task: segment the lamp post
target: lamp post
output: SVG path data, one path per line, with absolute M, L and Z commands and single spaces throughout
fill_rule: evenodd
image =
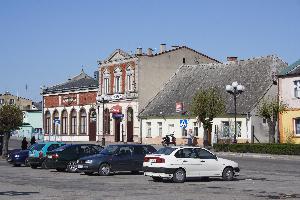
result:
M 237 113 L 236 108 L 236 100 L 237 96 L 243 92 L 244 92 L 245 88 L 243 85 L 239 85 L 238 82 L 234 81 L 236 82 L 234 82 L 230 85 L 226 85 L 226 91 L 229 93 L 233 95 L 234 99 L 234 107 L 235 123 L 235 130 L 233 143 L 237 143 L 237 136 L 236 138 L 237 132 L 237 124 L 236 117 Z
M 102 123 L 103 122 L 102 126 L 103 124 L 102 129 L 103 127 L 102 132 L 102 146 L 105 146 L 105 132 L 104 134 L 105 126 L 105 117 L 104 110 L 105 112 L 104 107 L 106 102 L 107 103 L 111 100 L 110 96 L 103 94 L 101 96 L 97 96 L 97 101 L 101 103 L 102 103 L 102 119 L 103 117 L 102 121 L 103 119 Z

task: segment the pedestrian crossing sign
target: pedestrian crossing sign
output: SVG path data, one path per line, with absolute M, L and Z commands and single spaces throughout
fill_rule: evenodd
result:
M 186 127 L 187 127 L 187 122 L 188 124 L 187 119 L 180 119 L 180 126 L 181 128 Z

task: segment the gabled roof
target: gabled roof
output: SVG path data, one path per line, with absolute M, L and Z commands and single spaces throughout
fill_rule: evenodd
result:
M 110 54 L 108 58 L 103 61 L 113 61 L 119 59 L 127 58 L 131 56 L 131 55 L 124 51 L 120 49 L 116 49 L 115 51 Z
M 70 91 L 88 89 L 97 89 L 98 87 L 98 80 L 96 80 L 89 76 L 82 70 L 80 74 L 74 77 L 63 83 L 50 87 L 47 88 L 43 90 L 43 94 L 61 92 Z
M 279 75 L 281 76 L 288 75 L 300 75 L 300 58 L 299 60 L 290 65 L 281 71 Z
M 163 89 L 154 97 L 140 114 L 141 117 L 160 116 L 176 116 L 180 115 L 174 111 L 176 111 L 175 106 L 176 102 L 184 102 L 184 110 L 188 110 L 190 104 L 195 93 L 200 89 L 214 87 L 219 90 L 221 95 L 225 100 L 227 113 L 234 113 L 233 97 L 225 91 L 225 86 L 235 81 L 245 86 L 245 92 L 238 96 L 237 101 L 237 113 L 244 114 L 251 112 L 259 101 L 272 86 L 274 75 L 287 66 L 282 60 L 274 56 L 267 56 L 258 58 L 250 59 L 243 61 L 232 62 L 223 64 L 219 63 L 214 63 L 195 65 L 192 66 L 186 65 L 181 66 L 178 70 L 165 85 Z

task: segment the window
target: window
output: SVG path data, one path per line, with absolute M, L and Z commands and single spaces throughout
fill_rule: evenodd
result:
M 300 118 L 296 118 L 295 121 L 295 133 L 298 137 L 300 134 Z
M 198 128 L 197 124 L 199 123 L 195 122 L 194 123 L 194 136 L 198 136 Z
M 15 100 L 14 99 L 10 99 L 9 102 L 10 106 L 11 105 L 15 103 Z
M 174 124 L 168 124 L 168 134 L 174 133 Z
M 50 134 L 50 123 L 51 125 L 50 121 L 51 115 L 50 117 L 50 113 L 48 110 L 45 115 L 45 134 Z
M 109 92 L 109 78 L 104 78 L 104 94 L 108 94 Z
M 263 118 L 263 122 L 261 123 L 266 124 L 267 122 L 266 118 Z
M 215 159 L 216 157 L 211 153 L 204 149 L 196 148 L 195 150 L 197 153 L 200 159 Z
M 4 99 L 0 99 L 0 103 L 1 105 L 4 104 Z
M 158 127 L 158 133 L 161 138 L 162 136 L 162 122 L 159 122 L 157 123 Z
M 121 80 L 122 74 L 122 70 L 121 72 L 120 68 L 116 68 L 116 70 L 114 72 L 114 76 L 115 78 L 114 83 L 114 87 L 115 91 L 113 92 L 117 93 L 121 93 L 121 82 L 122 78 Z
M 87 126 L 86 122 L 87 123 L 86 121 L 87 117 L 86 113 L 84 109 L 83 108 L 80 112 L 80 134 L 86 134 L 86 124 Z
M 77 130 L 76 132 L 77 122 L 77 115 L 76 110 L 72 110 L 71 115 L 71 134 L 76 134 Z
M 47 151 L 51 151 L 58 148 L 60 145 L 58 144 L 52 144 L 48 147 Z
M 151 122 L 146 122 L 146 135 L 147 133 L 146 137 L 151 137 Z
M 298 81 L 294 81 L 294 97 L 299 98 L 300 98 L 300 80 L 296 80 Z
M 61 134 L 67 134 L 67 117 L 68 119 L 67 115 L 67 111 L 65 109 L 62 113 L 62 117 L 61 128 Z
M 221 134 L 222 137 L 233 137 L 235 133 L 235 122 L 233 121 L 222 121 L 222 125 Z M 241 137 L 241 127 L 242 123 L 241 121 L 237 121 L 237 137 Z
M 127 77 L 126 79 L 127 87 L 127 91 L 133 91 L 133 86 L 132 88 L 133 84 L 133 71 L 130 66 L 126 69 L 126 73 Z
M 182 136 L 187 136 L 187 131 L 186 127 L 182 127 L 181 129 L 182 131 Z
M 241 121 L 237 121 L 237 137 L 241 137 Z
M 59 123 L 58 123 L 54 120 L 58 120 L 59 119 L 59 115 L 57 110 L 55 110 L 53 114 L 53 134 L 57 135 L 58 133 L 58 131 Z
M 176 158 L 197 158 L 197 155 L 195 151 L 194 152 L 192 148 L 184 148 L 186 149 L 182 149 L 176 152 L 175 155 Z

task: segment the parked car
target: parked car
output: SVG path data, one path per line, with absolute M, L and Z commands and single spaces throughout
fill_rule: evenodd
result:
M 40 167 L 45 164 L 44 162 L 46 158 L 46 153 L 53 150 L 65 145 L 65 143 L 53 141 L 49 142 L 42 142 L 37 144 L 29 154 L 28 161 L 29 166 L 34 169 L 38 167 Z
M 145 156 L 143 165 L 144 175 L 152 177 L 154 181 L 159 181 L 165 178 L 167 179 L 171 179 L 175 182 L 183 183 L 187 178 L 194 177 L 221 177 L 227 181 L 233 180 L 234 176 L 238 176 L 240 170 L 237 163 L 233 161 L 225 159 L 219 158 L 207 149 L 199 147 L 185 147 L 168 147 L 162 148 L 153 154 Z
M 8 163 L 12 164 L 14 166 L 21 166 L 22 164 L 26 166 L 28 166 L 28 160 L 29 152 L 34 149 L 34 147 L 38 144 L 36 143 L 30 146 L 25 150 L 19 149 L 15 149 L 9 152 L 7 159 Z
M 68 144 L 52 151 L 47 153 L 47 158 L 45 164 L 47 169 L 55 169 L 58 171 L 64 171 L 67 169 L 68 172 L 76 172 L 77 170 L 77 160 L 82 157 L 98 154 L 103 150 L 103 147 L 98 145 L 90 144 Z
M 95 172 L 102 176 L 108 176 L 113 172 L 126 171 L 130 171 L 133 173 L 137 173 L 142 170 L 144 155 L 155 152 L 157 150 L 153 146 L 149 145 L 133 144 L 117 144 L 108 146 L 103 150 L 102 150 L 100 154 L 95 155 L 81 158 L 77 161 L 77 165 L 79 172 L 83 172 L 86 174 L 92 174 Z

